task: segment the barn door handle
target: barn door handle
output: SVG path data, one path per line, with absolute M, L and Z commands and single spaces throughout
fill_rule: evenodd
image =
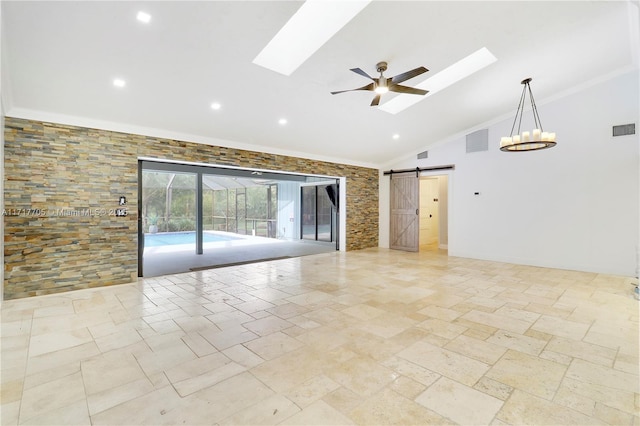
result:
M 417 208 L 416 210 L 416 215 L 420 214 L 419 213 L 419 211 Z

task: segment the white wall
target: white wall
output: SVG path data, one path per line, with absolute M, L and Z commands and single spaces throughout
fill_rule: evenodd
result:
M 575 270 L 599 272 L 631 276 L 636 274 L 640 215 L 639 210 L 639 139 L 638 135 L 639 99 L 639 76 L 637 70 L 594 85 L 583 90 L 546 104 L 538 102 L 538 110 L 545 130 L 557 132 L 558 145 L 551 149 L 534 152 L 505 153 L 498 150 L 500 137 L 509 133 L 514 118 L 489 126 L 489 151 L 466 154 L 464 135 L 429 150 L 429 158 L 424 160 L 409 159 L 387 168 L 398 169 L 454 164 L 456 169 L 449 173 L 449 255 Z M 389 177 L 380 175 L 380 236 L 381 246 L 388 246 Z M 612 125 L 636 123 L 636 135 L 612 138 Z

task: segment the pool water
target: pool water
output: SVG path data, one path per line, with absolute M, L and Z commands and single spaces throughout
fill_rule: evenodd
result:
M 169 245 L 191 244 L 195 244 L 196 238 L 195 232 L 173 232 L 171 233 L 145 234 L 144 239 L 144 243 L 145 247 L 155 247 Z M 204 232 L 203 235 L 203 243 L 212 242 L 222 242 L 242 239 L 243 238 L 219 234 L 213 234 Z

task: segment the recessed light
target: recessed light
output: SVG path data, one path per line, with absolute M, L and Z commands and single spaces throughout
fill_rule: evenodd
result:
M 395 140 L 399 139 L 400 135 L 399 134 L 395 134 L 391 137 Z
M 148 13 L 141 11 L 139 11 L 136 16 L 136 19 L 141 22 L 145 23 L 149 23 L 151 19 L 151 15 L 148 14 Z
M 281 125 L 286 125 L 288 121 L 286 120 L 288 119 L 282 118 L 280 119 L 279 119 L 278 123 Z
M 125 87 L 126 83 L 123 79 L 122 79 L 117 78 L 113 80 L 113 85 L 120 88 Z
M 422 96 L 406 95 L 400 95 L 378 107 L 379 109 L 392 114 L 396 114 L 413 105 L 463 79 L 491 64 L 498 59 L 485 47 L 484 47 L 462 59 L 415 86 L 417 88 L 430 91 L 426 95 Z
M 288 76 L 292 73 L 314 53 L 330 39 L 354 17 L 372 1 L 370 0 L 353 0 L 351 1 L 306 1 L 254 59 L 253 63 Z
M 219 110 L 221 108 L 221 104 L 217 102 L 215 102 L 211 104 L 211 108 L 214 110 Z

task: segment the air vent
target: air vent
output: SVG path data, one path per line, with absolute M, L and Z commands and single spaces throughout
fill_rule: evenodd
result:
M 417 155 L 417 159 L 424 159 L 428 158 L 428 151 L 425 151 L 418 154 Z
M 477 131 L 470 134 L 466 135 L 466 152 L 469 153 L 475 152 L 488 151 L 488 129 L 482 129 Z
M 613 126 L 613 136 L 616 137 L 618 136 L 633 135 L 635 134 L 635 123 L 620 125 Z

